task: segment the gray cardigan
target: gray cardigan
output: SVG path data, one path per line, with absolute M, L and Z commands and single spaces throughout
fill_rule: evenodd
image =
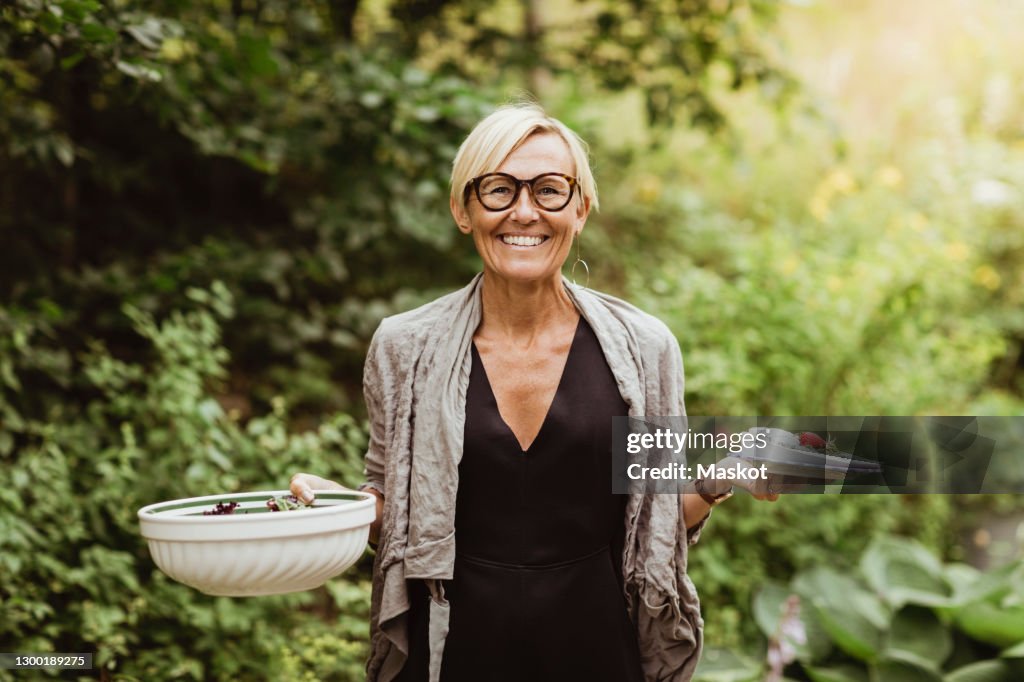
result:
M 470 373 L 472 337 L 481 320 L 481 274 L 477 275 L 466 287 L 413 310 L 384 319 L 372 339 L 364 370 L 364 390 L 371 422 L 371 438 L 365 462 L 366 487 L 374 487 L 385 495 L 382 530 L 374 564 L 371 615 L 371 654 L 366 668 L 369 682 L 390 682 L 400 671 L 408 655 L 408 579 L 425 579 L 431 593 L 429 637 L 431 682 L 438 682 L 450 607 L 444 597 L 441 580 L 452 579 L 455 553 L 454 514 L 464 430 L 466 396 Z M 633 494 L 627 503 L 622 564 L 627 605 L 636 629 L 646 681 L 686 682 L 693 676 L 702 648 L 703 626 L 696 589 L 687 574 L 687 549 L 696 542 L 706 519 L 687 533 L 677 494 Z M 631 415 L 685 415 L 683 363 L 677 340 L 662 322 L 617 298 L 573 285 L 562 279 L 567 293 L 594 331 Z

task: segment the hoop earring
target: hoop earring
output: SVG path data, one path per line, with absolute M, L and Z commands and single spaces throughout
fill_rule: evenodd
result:
M 586 262 L 580 258 L 580 247 L 581 231 L 576 233 L 575 239 L 576 241 L 576 260 L 571 267 L 570 276 L 574 285 L 586 289 L 589 284 L 590 273 L 589 272 L 589 268 Z M 576 267 L 582 265 L 586 275 L 586 284 L 580 285 L 575 281 L 575 275 Z

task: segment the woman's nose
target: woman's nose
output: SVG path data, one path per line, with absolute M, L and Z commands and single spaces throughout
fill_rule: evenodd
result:
M 539 217 L 529 186 L 522 186 L 518 195 L 513 205 L 513 211 L 511 217 L 513 221 L 521 223 L 531 223 L 537 221 Z

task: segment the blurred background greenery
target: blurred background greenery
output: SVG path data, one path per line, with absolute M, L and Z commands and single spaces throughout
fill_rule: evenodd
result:
M 462 285 L 480 266 L 470 243 L 453 229 L 446 202 L 449 162 L 466 131 L 495 105 L 526 90 L 590 141 L 602 205 L 582 239 L 593 287 L 623 296 L 667 321 L 684 349 L 690 414 L 1022 414 L 1024 399 L 1024 59 L 1018 41 L 1024 6 L 1019 0 L 792 1 L 746 0 L 149 0 L 12 0 L 0 11 L 0 651 L 94 651 L 102 679 L 361 679 L 367 639 L 369 554 L 356 570 L 313 593 L 241 600 L 208 597 L 163 578 L 139 538 L 133 512 L 149 502 L 221 491 L 283 487 L 294 470 L 312 471 L 355 486 L 366 436 L 359 385 L 365 346 L 380 319 Z M 708 649 L 699 677 L 708 680 L 1014 680 L 1024 657 L 1024 504 L 1014 496 L 794 496 L 771 506 L 736 498 L 721 509 L 691 556 L 690 572 L 703 598 Z

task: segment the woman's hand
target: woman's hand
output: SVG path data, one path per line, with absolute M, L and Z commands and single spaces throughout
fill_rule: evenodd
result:
M 289 487 L 292 494 L 299 499 L 308 504 L 312 503 L 315 498 L 313 490 L 351 490 L 333 481 L 311 474 L 299 472 L 294 474 L 291 478 Z
M 300 472 L 291 477 L 289 489 L 294 496 L 308 504 L 312 503 L 315 498 L 313 490 L 332 490 L 351 491 L 351 489 L 341 485 L 334 481 L 311 474 Z M 380 492 L 372 488 L 367 488 L 365 492 L 373 494 L 376 498 L 376 517 L 370 528 L 369 540 L 375 547 L 378 542 L 383 514 L 384 497 Z
M 735 480 L 717 481 L 722 485 L 729 483 L 746 490 L 757 500 L 777 501 L 780 493 L 774 491 L 778 490 L 781 485 L 780 477 L 776 474 L 768 474 L 767 479 L 759 478 L 749 480 L 738 476 Z M 724 468 L 735 469 L 739 471 L 756 470 L 760 469 L 748 461 L 734 456 L 729 456 L 717 462 L 717 468 Z

